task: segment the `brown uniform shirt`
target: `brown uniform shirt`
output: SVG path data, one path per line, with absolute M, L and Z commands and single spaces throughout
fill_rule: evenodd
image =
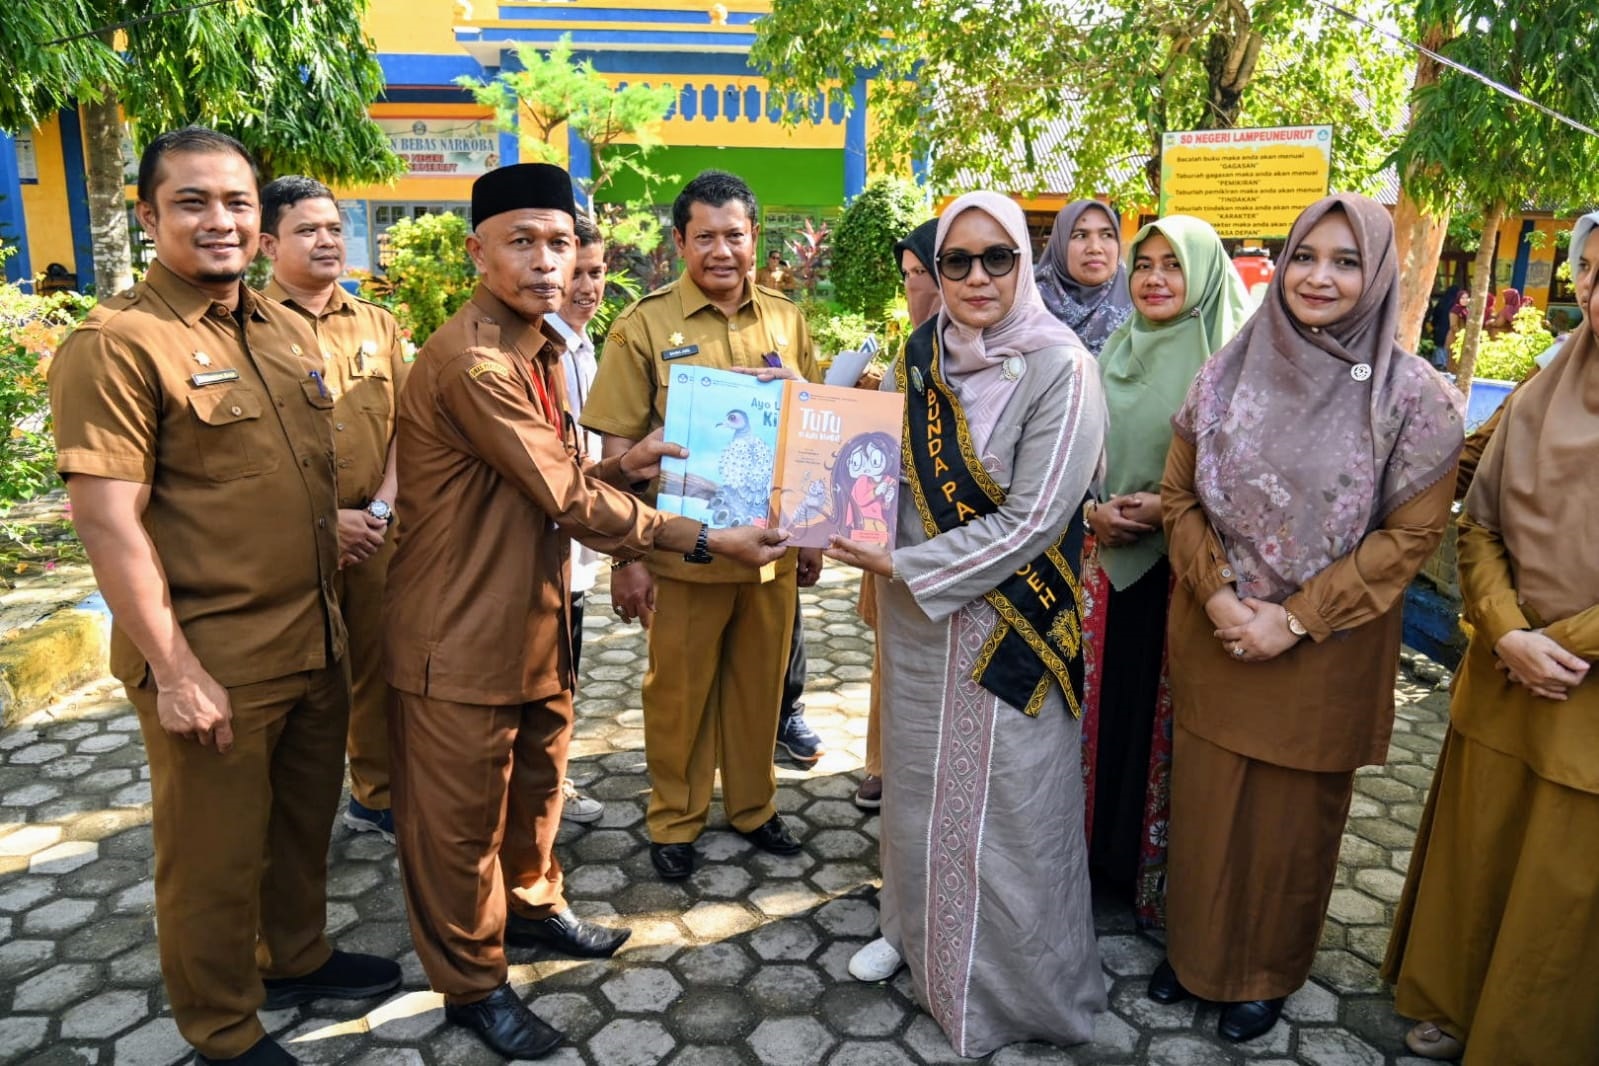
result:
M 311 315 L 274 281 L 266 287 L 263 294 L 296 312 L 312 326 L 320 346 L 310 353 L 310 367 L 319 369 L 335 402 L 333 411 L 339 507 L 363 508 L 381 485 L 389 447 L 395 428 L 396 400 L 409 369 L 394 316 L 384 308 L 352 296 L 337 285 L 320 314 Z
M 233 687 L 323 667 L 343 655 L 345 636 L 332 591 L 337 554 L 331 399 L 306 372 L 305 358 L 316 339 L 299 317 L 245 289 L 239 318 L 155 262 L 144 282 L 100 304 L 60 348 L 49 373 L 59 472 L 148 484 L 152 492 L 142 520 L 162 561 L 176 618 L 203 667 L 222 685 Z M 145 681 L 147 662 L 119 627 L 113 627 L 111 666 L 116 677 L 135 686 Z
M 667 370 L 672 366 L 691 365 L 720 368 L 765 366 L 764 354 L 776 352 L 784 364 L 814 382 L 821 378 L 807 326 L 797 306 L 780 292 L 747 283 L 746 297 L 732 319 L 725 317 L 686 275 L 639 300 L 619 315 L 610 328 L 593 388 L 584 405 L 581 424 L 590 429 L 628 439 L 640 439 L 664 423 L 667 392 Z M 684 563 L 681 553 L 654 553 L 649 560 L 651 571 L 674 579 L 698 582 L 753 582 L 793 571 L 797 554 L 792 550 L 774 566 L 756 570 L 720 558 L 708 564 Z
M 624 479 L 619 458 L 596 464 L 580 459 L 566 409 L 559 336 L 548 326 L 539 332 L 480 285 L 472 300 L 431 336 L 419 353 L 399 403 L 398 458 L 402 474 L 397 508 L 407 527 L 390 567 L 384 607 L 386 678 L 395 689 L 454 702 L 499 705 L 543 699 L 571 687 L 566 584 L 571 536 L 604 553 L 637 559 L 669 523 L 690 523 L 655 512 L 614 484 Z M 544 394 L 557 406 L 557 425 L 545 417 Z

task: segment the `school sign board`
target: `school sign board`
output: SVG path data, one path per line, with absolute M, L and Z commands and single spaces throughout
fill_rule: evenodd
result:
M 1160 215 L 1190 214 L 1209 222 L 1222 238 L 1285 237 L 1299 212 L 1328 193 L 1332 126 L 1284 127 L 1167 132 L 1162 141 Z

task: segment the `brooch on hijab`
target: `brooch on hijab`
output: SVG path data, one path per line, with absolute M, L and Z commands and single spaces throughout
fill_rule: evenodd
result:
M 1025 373 L 1026 367 L 1024 358 L 1019 355 L 1011 355 L 1002 362 L 1002 374 L 1007 381 L 1016 381 Z
M 1366 382 L 1372 375 L 1372 368 L 1369 364 L 1361 363 L 1357 363 L 1351 367 L 1350 373 L 1352 378 L 1357 382 Z

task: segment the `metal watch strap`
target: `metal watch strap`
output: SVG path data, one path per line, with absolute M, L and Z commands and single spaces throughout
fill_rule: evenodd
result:
M 693 552 L 683 555 L 685 562 L 697 564 L 708 564 L 714 559 L 708 549 L 708 542 L 709 528 L 707 524 L 701 523 Z

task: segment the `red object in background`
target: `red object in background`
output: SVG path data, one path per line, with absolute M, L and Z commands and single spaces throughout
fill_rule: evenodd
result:
M 1276 267 L 1267 251 L 1263 249 L 1244 247 L 1235 252 L 1232 258 L 1233 265 L 1252 297 L 1257 300 L 1261 299 L 1275 272 Z

